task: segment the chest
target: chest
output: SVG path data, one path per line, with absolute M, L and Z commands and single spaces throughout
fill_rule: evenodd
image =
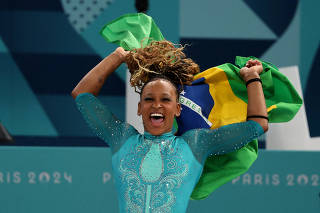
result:
M 113 162 L 114 170 L 122 177 L 129 173 L 137 175 L 137 176 L 144 184 L 152 184 L 157 182 L 164 178 L 168 178 L 172 175 L 182 178 L 188 174 L 190 166 L 193 160 L 193 157 L 187 145 L 176 140 L 172 139 L 153 140 L 143 139 L 135 141 L 133 140 L 126 143 L 113 158 Z

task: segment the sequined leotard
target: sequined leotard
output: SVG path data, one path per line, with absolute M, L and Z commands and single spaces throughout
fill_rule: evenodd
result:
M 203 129 L 190 130 L 178 138 L 171 133 L 166 133 L 160 136 L 154 136 L 146 132 L 143 135 L 138 133 L 132 126 L 115 118 L 113 115 L 96 97 L 89 93 L 84 93 L 79 95 L 76 99 L 77 106 L 90 126 L 98 136 L 104 140 L 111 148 L 112 152 L 112 163 L 118 196 L 120 212 L 142 212 L 146 213 L 159 212 L 163 213 L 168 212 L 181 213 L 186 211 L 189 198 L 201 174 L 205 160 L 209 154 L 222 154 L 230 152 L 240 148 L 263 133 L 263 129 L 258 123 L 251 121 L 228 125 L 215 130 Z

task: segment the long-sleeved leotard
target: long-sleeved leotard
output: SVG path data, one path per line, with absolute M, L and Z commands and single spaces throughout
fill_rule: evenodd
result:
M 171 133 L 166 133 L 160 136 L 153 136 L 147 132 L 140 134 L 130 125 L 115 118 L 114 116 L 96 97 L 89 93 L 84 93 L 77 96 L 76 101 L 78 107 L 86 121 L 96 134 L 106 142 L 111 147 L 112 153 L 112 163 L 118 196 L 120 212 L 172 212 L 176 213 L 185 212 L 187 207 L 188 201 L 193 189 L 200 177 L 205 160 L 210 155 L 223 154 L 234 151 L 242 147 L 263 133 L 263 129 L 258 123 L 251 121 L 228 125 L 214 130 L 206 129 L 197 129 L 191 130 L 179 137 L 175 136 Z

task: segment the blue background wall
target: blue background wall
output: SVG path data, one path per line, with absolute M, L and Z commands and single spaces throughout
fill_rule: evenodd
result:
M 101 171 L 109 171 L 109 159 L 107 146 L 92 134 L 76 109 L 70 93 L 80 79 L 103 58 L 113 51 L 116 46 L 105 42 L 98 33 L 104 24 L 125 13 L 135 12 L 134 2 L 129 0 L 55 0 L 51 1 L 29 0 L 1 0 L 0 7 L 0 121 L 15 138 L 15 144 L 0 144 L 0 212 L 42 212 L 44 203 L 50 206 L 47 212 L 89 211 L 94 206 L 96 212 L 107 212 L 109 202 L 114 205 L 112 185 L 108 185 L 104 190 L 98 191 L 100 182 L 95 182 L 95 172 L 99 178 Z M 229 0 L 225 1 L 211 0 L 194 1 L 190 0 L 172 1 L 166 0 L 162 1 L 150 0 L 149 14 L 153 17 L 167 39 L 175 42 L 192 44 L 186 50 L 187 54 L 200 64 L 202 70 L 224 63 L 233 61 L 236 55 L 248 56 L 253 55 L 273 63 L 278 67 L 298 65 L 303 89 L 310 133 L 312 137 L 320 137 L 320 127 L 317 123 L 320 118 L 320 104 L 319 87 L 316 81 L 320 78 L 320 54 L 319 1 L 267 0 L 256 1 L 252 0 Z M 282 154 L 265 151 L 261 156 L 271 160 L 275 154 L 281 162 L 288 157 L 298 161 L 288 165 L 292 168 L 291 173 L 284 173 L 285 178 L 289 174 L 304 173 L 304 164 L 312 164 L 307 173 L 309 179 L 318 185 L 275 188 L 265 186 L 228 185 L 221 188 L 213 199 L 214 205 L 213 209 L 233 211 L 231 205 L 223 205 L 229 202 L 241 205 L 244 190 L 257 206 L 263 205 L 264 195 L 276 208 L 261 208 L 259 212 L 293 212 L 290 206 L 296 203 L 300 207 L 306 198 L 311 202 L 309 212 L 319 212 L 319 185 L 317 180 L 320 174 L 319 166 L 311 163 L 319 161 L 319 152 L 309 153 Z M 107 81 L 108 87 L 103 88 L 100 97 L 120 119 L 125 119 L 125 66 L 121 66 Z M 69 169 L 74 169 L 76 177 L 71 184 L 66 183 L 53 185 L 47 184 L 14 184 L 5 180 L 12 177 L 14 170 L 26 175 L 33 171 L 37 175 L 44 171 L 49 171 L 51 179 L 62 174 Z M 203 202 L 192 203 L 189 210 L 195 212 Z M 253 173 L 266 166 L 260 158 Z M 275 160 L 267 162 L 272 174 L 272 165 L 277 164 Z M 203 208 L 213 205 L 211 201 L 204 201 Z M 295 189 L 300 193 L 295 197 L 292 193 Z M 309 156 L 310 160 L 300 161 L 298 160 Z M 252 212 L 249 208 L 242 212 Z M 273 196 L 283 200 L 276 201 Z M 304 195 L 309 192 L 309 197 Z
M 105 23 L 125 13 L 135 12 L 134 2 L 127 0 L 74 1 L 66 0 L 45 2 L 36 0 L 26 2 L 21 0 L 3 0 L 0 5 L 0 51 L 1 69 L 0 88 L 2 100 L 0 106 L 0 120 L 14 136 L 32 136 L 89 137 L 93 136 L 80 117 L 69 94 L 81 77 L 104 57 L 114 50 L 115 46 L 105 42 L 98 32 Z M 239 1 L 220 1 L 204 0 L 200 3 L 189 0 L 181 1 L 164 1 L 160 2 L 151 0 L 148 14 L 153 16 L 166 38 L 175 42 L 192 44 L 186 50 L 187 54 L 200 64 L 202 70 L 227 62 L 233 62 L 235 55 L 247 56 L 252 55 L 271 62 L 280 67 L 295 65 L 299 65 L 302 87 L 303 87 L 311 136 L 320 136 L 320 127 L 316 122 L 320 119 L 318 91 L 316 80 L 319 76 L 319 49 L 320 28 L 316 27 L 320 18 L 316 10 L 320 6 L 318 2 L 280 1 L 268 0 L 256 2 L 251 0 Z M 123 66 L 107 80 L 108 88 L 104 88 L 101 93 L 101 99 L 107 101 L 117 116 L 124 119 L 125 67 Z

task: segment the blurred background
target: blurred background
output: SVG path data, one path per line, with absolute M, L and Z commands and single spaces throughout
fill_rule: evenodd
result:
M 166 39 L 177 43 L 190 44 L 186 49 L 186 54 L 197 62 L 202 70 L 228 62 L 234 63 L 235 56 L 255 56 L 272 63 L 281 69 L 294 84 L 304 101 L 304 105 L 294 119 L 288 123 L 271 125 L 268 135 L 260 140 L 260 156 L 251 169 L 245 174 L 220 188 L 204 201 L 190 201 L 188 212 L 276 212 L 320 212 L 320 124 L 320 100 L 318 80 L 320 76 L 320 26 L 319 1 L 275 0 L 228 0 L 224 1 L 212 0 L 193 1 L 189 0 L 172 1 L 140 0 L 55 0 L 49 1 L 31 0 L 2 0 L 0 4 L 0 145 L 0 213 L 36 212 L 118 212 L 110 161 L 111 155 L 106 145 L 92 134 L 77 109 L 70 93 L 82 77 L 101 60 L 114 50 L 116 46 L 105 41 L 99 34 L 100 29 L 108 22 L 126 13 L 144 12 L 153 17 Z M 127 80 L 126 67 L 122 65 L 107 81 L 108 86 L 102 89 L 100 97 L 120 119 L 127 120 L 128 108 L 136 103 L 129 102 L 126 93 Z

